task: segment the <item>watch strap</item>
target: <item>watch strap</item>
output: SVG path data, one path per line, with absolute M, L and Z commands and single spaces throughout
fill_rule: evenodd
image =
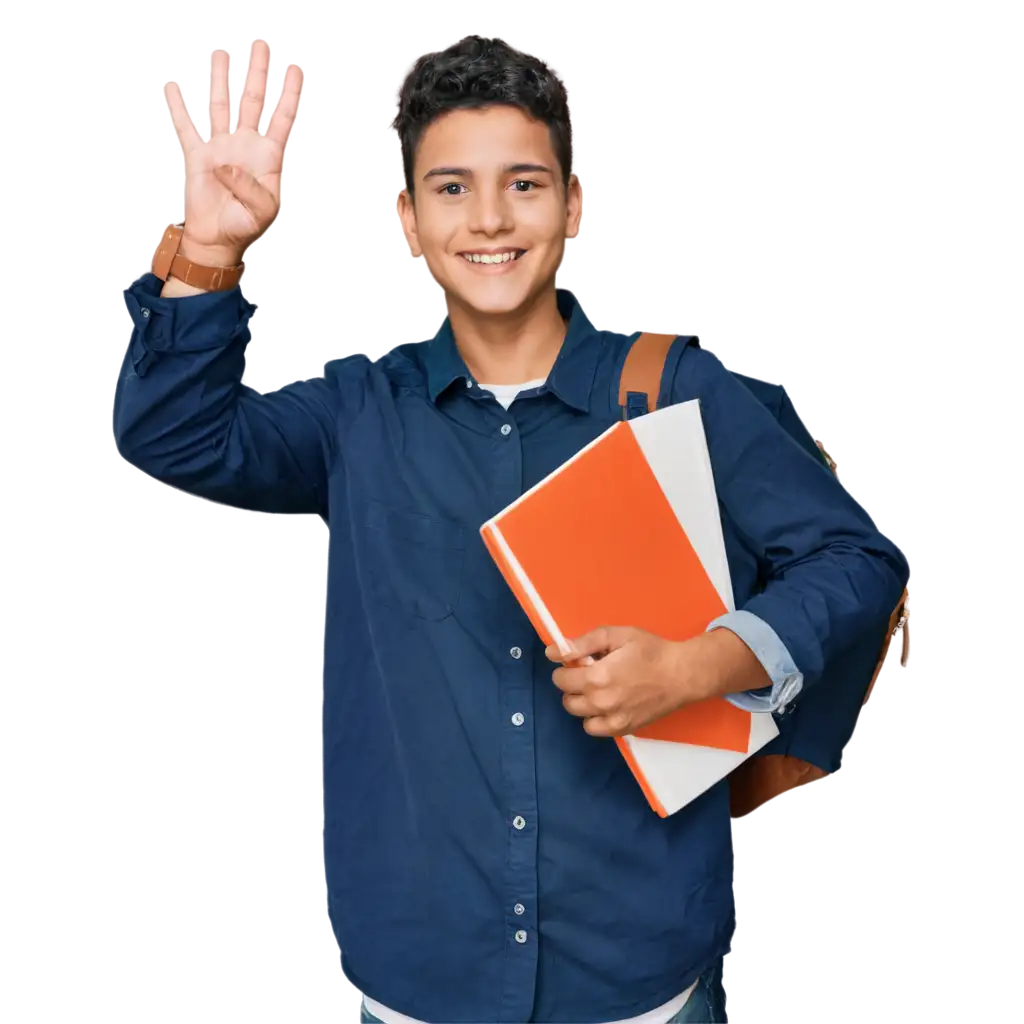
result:
M 227 291 L 237 286 L 245 267 L 244 262 L 228 267 L 211 267 L 202 265 L 189 260 L 178 251 L 183 233 L 184 223 L 167 225 L 153 258 L 151 272 L 165 282 L 169 275 L 206 291 Z

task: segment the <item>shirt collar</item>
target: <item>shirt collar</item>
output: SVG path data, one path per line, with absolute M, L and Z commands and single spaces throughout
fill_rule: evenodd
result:
M 556 288 L 556 300 L 560 315 L 569 319 L 566 335 L 546 382 L 546 387 L 568 405 L 583 412 L 589 412 L 591 390 L 600 347 L 600 338 L 571 291 Z M 456 380 L 469 378 L 469 371 L 456 345 L 450 322 L 447 316 L 436 335 L 427 343 L 424 357 L 429 398 L 436 403 L 438 396 Z

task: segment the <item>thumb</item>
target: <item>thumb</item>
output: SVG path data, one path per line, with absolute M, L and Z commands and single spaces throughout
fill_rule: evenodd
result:
M 237 165 L 226 164 L 215 167 L 214 172 L 218 178 L 232 193 L 239 202 L 247 208 L 261 228 L 266 228 L 274 220 L 277 210 L 276 201 L 271 193 L 251 173 Z
M 562 654 L 554 643 L 546 649 L 545 654 L 550 659 L 556 661 L 583 659 L 590 656 L 603 655 L 621 646 L 626 642 L 631 631 L 622 627 L 608 626 L 595 629 L 575 638 L 566 640 L 571 651 L 568 656 Z

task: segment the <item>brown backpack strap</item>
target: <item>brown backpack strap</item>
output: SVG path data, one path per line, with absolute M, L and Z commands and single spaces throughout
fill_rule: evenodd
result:
M 899 629 L 903 629 L 903 643 L 901 655 L 901 665 L 905 667 L 909 657 L 909 591 L 905 588 L 897 605 L 890 616 L 887 629 L 875 668 L 862 703 L 866 704 L 871 694 L 873 687 L 887 655 L 891 640 Z
M 668 352 L 677 335 L 641 333 L 633 343 L 628 353 L 620 376 L 619 395 L 619 404 L 622 409 L 622 417 L 626 419 L 627 392 L 640 392 L 648 395 L 648 412 L 656 409 L 663 371 Z

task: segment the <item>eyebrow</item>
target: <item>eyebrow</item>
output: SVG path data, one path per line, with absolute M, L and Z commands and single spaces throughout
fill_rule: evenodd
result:
M 516 173 L 543 173 L 554 174 L 548 166 L 532 163 L 517 163 L 503 166 L 501 170 L 501 174 Z M 433 176 L 459 176 L 469 178 L 474 176 L 470 169 L 457 167 L 436 167 L 427 172 L 423 177 L 424 181 Z

